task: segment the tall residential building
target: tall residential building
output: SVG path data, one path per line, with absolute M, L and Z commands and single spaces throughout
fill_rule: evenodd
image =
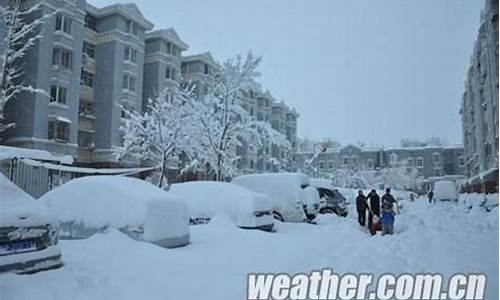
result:
M 181 65 L 182 51 L 188 50 L 188 45 L 181 40 L 173 28 L 151 31 L 146 34 L 145 60 L 144 65 L 143 96 L 144 100 L 150 98 L 154 98 L 164 91 L 166 88 L 178 86 L 181 80 Z
M 114 154 L 114 148 L 121 146 L 121 134 L 119 130 L 122 114 L 122 108 L 142 110 L 143 84 L 143 73 L 146 31 L 153 29 L 153 24 L 144 17 L 135 4 L 129 4 L 116 4 L 100 8 L 87 4 L 85 20 L 85 37 L 83 43 L 85 62 L 81 71 L 81 98 L 79 128 L 79 145 L 80 149 L 77 161 L 81 163 L 90 163 L 96 165 L 116 165 L 118 161 Z
M 467 185 L 470 190 L 481 191 L 493 191 L 498 190 L 498 165 L 499 145 L 498 132 L 499 122 L 498 117 L 499 85 L 498 18 L 498 0 L 486 0 L 484 9 L 481 14 L 481 21 L 470 63 L 461 104 L 460 112 L 462 120 L 463 137 L 465 154 L 465 174 L 469 178 Z
M 84 0 L 69 1 L 43 0 L 41 4 L 41 9 L 38 14 L 51 14 L 58 10 L 56 14 L 46 20 L 39 28 L 39 33 L 43 38 L 38 39 L 24 58 L 24 73 L 22 79 L 24 83 L 43 90 L 49 94 L 23 92 L 18 95 L 16 100 L 8 103 L 5 108 L 7 121 L 17 124 L 2 133 L 3 143 L 12 146 L 40 149 L 60 154 L 77 155 L 78 113 L 80 90 L 80 72 L 82 61 L 82 43 L 84 32 L 84 21 L 86 4 Z
M 198 99 L 202 99 L 206 94 L 209 87 L 212 81 L 213 70 L 219 68 L 217 63 L 212 56 L 210 52 L 204 52 L 204 53 L 186 56 L 181 57 L 181 62 L 182 60 L 181 66 L 182 82 L 187 85 L 191 85 L 194 86 L 194 92 Z

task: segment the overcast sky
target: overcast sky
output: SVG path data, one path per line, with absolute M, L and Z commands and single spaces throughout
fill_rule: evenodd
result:
M 422 138 L 439 135 L 450 143 L 461 143 L 461 128 L 458 110 L 466 72 L 478 26 L 483 0 L 395 0 L 391 1 L 276 0 L 137 0 L 136 3 L 146 17 L 154 23 L 156 28 L 174 27 L 182 39 L 190 45 L 187 55 L 209 50 L 219 61 L 250 50 L 263 57 L 261 83 L 278 98 L 296 108 L 299 113 L 299 135 L 315 139 L 332 138 L 345 144 L 360 141 L 374 145 L 398 145 L 401 138 L 407 137 Z M 98 7 L 117 2 L 115 0 L 90 0 Z

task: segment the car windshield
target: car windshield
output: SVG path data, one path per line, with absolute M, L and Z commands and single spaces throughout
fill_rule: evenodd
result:
M 334 192 L 328 189 L 322 188 L 318 188 L 318 191 L 320 195 L 320 197 L 322 197 L 326 196 L 331 198 L 335 198 L 335 196 Z

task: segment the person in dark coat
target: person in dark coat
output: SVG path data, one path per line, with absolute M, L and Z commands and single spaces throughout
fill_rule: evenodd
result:
M 433 190 L 430 190 L 428 194 L 428 199 L 430 204 L 434 203 L 433 202 L 434 195 Z
M 363 195 L 363 191 L 359 189 L 358 194 L 358 195 L 356 199 L 356 206 L 358 214 L 358 221 L 360 225 L 364 227 L 366 222 L 366 211 L 368 207 L 367 202 L 367 198 Z
M 370 193 L 368 194 L 367 199 L 369 199 L 370 210 L 368 218 L 368 225 L 370 229 L 370 227 L 373 221 L 373 215 L 375 215 L 380 218 L 380 198 L 375 189 L 372 189 Z
M 392 196 L 390 188 L 386 188 L 386 192 L 385 193 L 382 197 L 382 205 L 386 204 L 387 203 L 392 210 L 393 208 L 393 206 L 396 201 L 394 197 Z

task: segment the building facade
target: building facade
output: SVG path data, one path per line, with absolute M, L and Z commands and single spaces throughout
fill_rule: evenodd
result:
M 125 110 L 143 110 L 148 98 L 155 98 L 167 88 L 191 85 L 198 99 L 203 99 L 211 85 L 214 72 L 219 66 L 209 52 L 186 56 L 182 53 L 188 49 L 188 44 L 183 41 L 173 28 L 154 30 L 151 22 L 146 19 L 134 3 L 116 4 L 98 8 L 82 0 L 41 0 L 42 8 L 40 15 L 51 14 L 40 29 L 41 37 L 26 56 L 24 82 L 47 92 L 48 96 L 38 93 L 24 93 L 5 107 L 6 122 L 15 122 L 16 126 L 2 132 L 2 143 L 7 145 L 44 150 L 57 154 L 71 155 L 77 165 L 94 167 L 137 166 L 140 162 L 125 158 L 120 160 L 114 155 L 121 144 L 122 134 L 119 127 Z M 295 148 L 297 138 L 297 112 L 282 101 L 276 101 L 269 92 L 262 92 L 257 82 L 255 88 L 242 92 L 241 106 L 257 119 L 267 121 L 275 129 L 284 134 Z M 239 150 L 241 157 L 238 163 L 242 173 L 261 171 L 278 171 L 283 169 L 276 162 L 292 154 L 271 145 L 258 149 L 246 145 Z
M 480 26 L 473 50 L 462 97 L 460 111 L 462 122 L 465 162 L 465 174 L 468 178 L 465 188 L 469 190 L 480 191 L 498 191 L 498 160 L 499 150 L 498 129 L 499 125 L 498 114 L 499 53 L 498 48 L 498 0 L 486 0 L 481 16 Z
M 391 168 L 406 167 L 417 170 L 417 175 L 422 178 L 422 182 L 430 182 L 445 178 L 456 180 L 462 178 L 465 171 L 465 167 L 464 150 L 462 146 L 446 147 L 429 146 L 425 147 L 419 147 L 376 149 L 370 149 L 349 145 L 334 151 L 298 153 L 295 156 L 295 165 L 296 169 L 307 173 L 312 176 L 320 176 L 331 175 L 337 170 L 341 169 L 345 170 L 362 171 L 378 170 L 386 168 Z

